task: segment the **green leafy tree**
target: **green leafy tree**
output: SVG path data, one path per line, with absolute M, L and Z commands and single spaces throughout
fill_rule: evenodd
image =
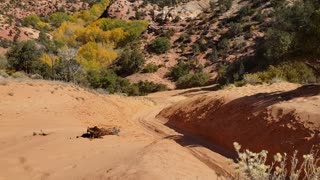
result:
M 13 69 L 17 71 L 24 71 L 28 73 L 32 73 L 33 69 L 33 66 L 41 61 L 39 59 L 41 55 L 41 52 L 34 41 L 28 40 L 30 41 L 26 41 L 20 42 L 15 45 L 6 53 L 6 58 L 7 56 L 9 66 Z
M 267 39 L 265 56 L 269 59 L 278 59 L 289 53 L 289 51 L 292 45 L 293 39 L 292 35 L 289 33 L 284 31 L 274 30 L 270 30 L 267 35 Z
M 145 62 L 145 58 L 143 52 L 138 48 L 140 47 L 127 46 L 123 51 L 117 63 L 117 65 L 121 68 L 118 70 L 118 74 L 123 75 L 130 75 L 134 73 L 139 72 L 142 68 Z

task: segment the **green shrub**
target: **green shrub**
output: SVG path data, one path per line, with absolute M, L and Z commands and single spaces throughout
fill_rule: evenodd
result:
M 152 63 L 148 63 L 142 71 L 142 73 L 154 73 L 158 71 L 159 67 L 158 65 Z
M 245 84 L 255 85 L 261 83 L 262 81 L 258 75 L 259 74 L 246 74 L 243 79 L 244 79 Z
M 189 43 L 191 42 L 190 35 L 185 33 L 183 33 L 176 42 L 180 42 Z
M 94 71 L 92 71 L 88 72 L 88 81 L 92 87 L 96 89 L 100 88 L 105 89 L 110 93 L 112 94 L 115 93 L 127 93 L 130 91 L 131 85 L 129 81 L 129 80 L 120 77 L 114 72 L 110 70 L 104 70 L 100 72 Z
M 198 53 L 200 52 L 200 45 L 198 43 L 195 43 L 192 45 L 192 49 L 193 53 L 197 54 Z
M 128 79 L 127 79 L 120 77 L 114 72 L 112 70 L 104 69 L 104 70 L 99 72 L 97 71 L 92 71 L 88 72 L 87 76 L 87 80 L 89 84 L 92 88 L 99 89 L 104 89 L 107 91 L 112 94 L 117 93 L 122 93 L 127 94 L 131 96 L 141 96 L 160 91 L 163 91 L 167 89 L 166 85 L 160 84 L 159 84 L 147 81 L 141 81 L 137 83 L 131 84 Z
M 221 13 L 225 12 L 231 8 L 232 4 L 233 1 L 231 0 L 218 0 L 218 2 L 220 6 L 219 5 L 220 11 Z
M 157 54 L 162 54 L 168 51 L 171 47 L 171 45 L 169 39 L 165 37 L 159 37 L 157 38 L 151 42 L 150 47 L 153 52 Z
M 61 26 L 62 23 L 66 21 L 69 21 L 71 17 L 66 13 L 62 12 L 56 12 L 54 13 L 49 15 L 47 19 L 48 22 L 52 25 L 57 28 L 57 27 Z
M 129 93 L 129 95 L 136 96 L 142 96 L 146 95 L 150 93 L 154 93 L 156 92 L 163 91 L 167 90 L 167 86 L 165 85 L 152 82 L 148 81 L 141 81 L 132 85 L 131 90 Z
M 243 29 L 240 23 L 235 23 L 231 22 L 229 25 L 229 30 L 228 35 L 231 37 L 233 37 L 243 32 Z
M 49 25 L 49 24 L 46 23 L 41 20 L 39 16 L 35 14 L 32 14 L 28 16 L 23 19 L 22 24 L 25 26 L 31 26 L 38 30 L 46 30 L 46 31 L 51 29 Z
M 191 69 L 191 65 L 188 63 L 184 63 L 183 61 L 179 61 L 178 64 L 171 68 L 169 73 L 168 75 L 172 80 L 176 81 L 181 77 L 186 75 L 189 74 L 189 73 Z
M 199 87 L 203 86 L 208 85 L 210 79 L 210 75 L 207 73 L 194 73 L 196 74 L 191 73 L 189 74 L 188 74 L 179 78 L 177 82 L 177 88 L 181 89 L 184 88 Z
M 1 53 L 0 58 L 0 69 L 4 69 L 8 67 L 8 62 L 7 58 L 3 55 Z
M 278 60 L 284 56 L 289 53 L 289 51 L 292 46 L 293 40 L 293 36 L 289 33 L 284 31 L 274 30 L 269 30 L 267 33 L 266 37 L 265 52 L 264 56 L 268 59 L 273 60 Z
M 27 78 L 27 76 L 24 72 L 18 71 L 19 72 L 13 72 L 15 73 L 11 74 L 11 78 L 12 77 L 16 79 L 20 79 Z
M 217 62 L 218 60 L 218 52 L 216 48 L 217 47 L 213 47 L 212 49 L 212 53 L 209 54 L 209 61 L 213 63 Z
M 23 26 L 31 26 L 36 27 L 37 25 L 41 20 L 39 16 L 35 14 L 32 14 L 28 16 L 23 19 L 23 23 L 22 21 Z
M 230 43 L 228 39 L 225 38 L 221 40 L 218 44 L 218 49 L 224 51 L 229 51 L 230 47 Z
M 8 47 L 12 46 L 13 42 L 6 39 L 4 39 L 0 37 L 0 47 L 6 48 L 10 48 Z M 15 37 L 19 34 L 17 33 Z
M 117 64 L 119 68 L 117 71 L 118 74 L 128 76 L 126 75 L 130 75 L 140 71 L 143 66 L 145 62 L 145 58 L 143 52 L 138 48 L 140 47 L 127 46 L 123 51 L 117 63 Z
M 269 83 L 273 81 L 275 79 L 282 79 L 289 82 L 298 83 L 302 83 L 315 82 L 316 78 L 311 68 L 310 68 L 302 62 L 286 62 L 276 66 L 270 66 L 267 70 L 263 72 L 259 72 L 249 76 L 257 78 L 263 82 L 267 82 Z

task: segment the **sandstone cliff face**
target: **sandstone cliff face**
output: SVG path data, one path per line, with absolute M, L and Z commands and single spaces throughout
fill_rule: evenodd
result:
M 182 3 L 178 5 L 170 7 L 166 6 L 162 8 L 155 4 L 149 4 L 142 6 L 143 1 L 136 1 L 132 2 L 128 0 L 117 0 L 109 7 L 108 12 L 109 16 L 122 19 L 129 19 L 135 16 L 135 12 L 138 10 L 145 13 L 146 17 L 143 18 L 147 20 L 153 20 L 152 16 L 161 18 L 162 20 L 166 20 L 171 21 L 178 16 L 183 20 L 190 18 L 196 18 L 200 14 L 209 9 L 210 5 L 210 0 L 192 0 L 185 3 Z M 154 11 L 154 15 L 150 15 L 150 10 Z
M 191 1 L 185 4 L 183 4 L 179 6 L 173 7 L 171 11 L 168 11 L 170 16 L 174 19 L 177 15 L 178 16 L 183 20 L 187 19 L 188 18 L 195 18 L 200 14 L 209 9 L 210 5 L 210 0 L 201 0 L 197 1 Z

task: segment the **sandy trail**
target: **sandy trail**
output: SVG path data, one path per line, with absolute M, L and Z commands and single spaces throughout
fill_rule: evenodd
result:
M 205 148 L 190 138 L 184 137 L 189 144 L 185 145 L 177 140 L 183 136 L 166 126 L 161 120 L 156 120 L 155 116 L 164 108 L 186 98 L 181 95 L 173 95 L 180 93 L 175 91 L 156 94 L 146 97 L 133 98 L 119 96 L 103 95 L 68 84 L 42 81 L 10 81 L 0 84 L 0 90 L 0 180 L 5 179 L 152 179 L 226 179 L 221 176 L 226 174 L 221 166 L 227 164 L 226 158 Z M 75 137 L 82 134 L 88 126 L 97 125 L 104 127 L 119 127 L 121 131 L 119 136 L 107 136 L 102 139 L 90 140 Z M 50 135 L 44 136 L 33 136 L 34 132 L 42 131 Z

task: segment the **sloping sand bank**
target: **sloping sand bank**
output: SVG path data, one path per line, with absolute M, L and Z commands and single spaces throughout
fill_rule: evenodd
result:
M 268 150 L 272 155 L 278 152 L 284 152 L 291 153 L 295 150 L 298 150 L 300 154 L 309 152 L 313 145 L 316 150 L 320 148 L 320 85 L 301 86 L 287 83 L 282 83 L 278 84 L 241 87 L 207 93 L 186 100 L 165 109 L 157 116 L 168 121 L 166 125 L 179 131 L 193 134 L 204 138 L 224 149 L 225 153 L 234 156 L 233 142 L 239 142 L 245 148 L 255 151 Z

